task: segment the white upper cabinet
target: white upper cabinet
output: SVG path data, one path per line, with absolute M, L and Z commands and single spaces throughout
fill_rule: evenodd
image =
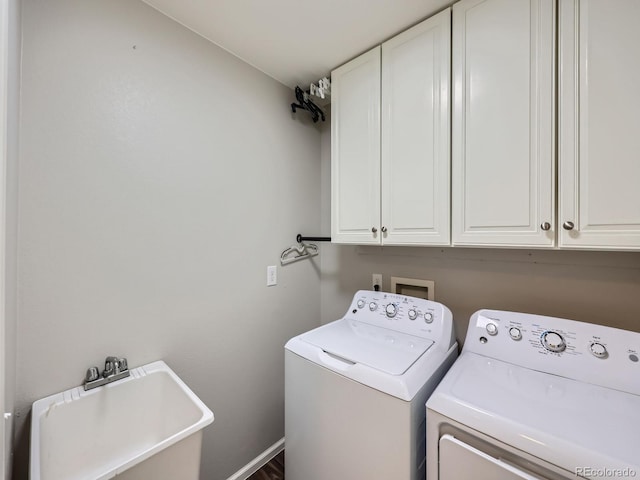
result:
M 383 44 L 382 52 L 382 215 L 383 243 L 389 245 L 448 245 L 450 241 L 450 63 L 450 10 L 446 10 Z
M 452 233 L 453 245 L 478 245 L 552 247 L 555 240 L 554 160 L 555 156 L 555 98 L 554 94 L 555 54 L 555 5 L 553 0 L 463 0 L 453 6 L 453 110 L 452 133 Z
M 449 112 L 450 70 L 450 10 L 448 9 L 382 44 L 381 51 L 378 47 L 332 72 L 332 240 L 337 243 L 400 245 L 449 245 L 450 122 Z
M 331 139 L 332 143 L 331 176 L 332 241 L 337 243 L 380 244 L 380 60 L 380 47 L 377 47 L 332 72 Z
M 559 219 L 560 247 L 593 248 L 640 249 L 640 52 L 640 0 L 561 0 L 559 12 L 559 188 L 560 192 Z

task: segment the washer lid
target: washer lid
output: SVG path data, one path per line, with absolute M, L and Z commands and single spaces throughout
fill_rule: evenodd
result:
M 362 364 L 391 375 L 402 375 L 433 345 L 434 341 L 353 320 L 343 319 L 320 327 L 301 335 L 299 339 L 343 360 L 356 364 Z
M 427 408 L 530 454 L 587 478 L 601 478 L 596 474 L 586 473 L 624 469 L 640 474 L 640 458 L 637 451 L 640 440 L 640 396 L 529 369 L 469 352 L 463 352 L 427 402 Z

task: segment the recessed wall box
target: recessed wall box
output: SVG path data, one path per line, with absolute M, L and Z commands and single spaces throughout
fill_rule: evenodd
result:
M 391 277 L 391 293 L 395 293 L 430 300 L 434 300 L 435 288 L 435 282 L 430 280 L 416 279 L 397 277 Z

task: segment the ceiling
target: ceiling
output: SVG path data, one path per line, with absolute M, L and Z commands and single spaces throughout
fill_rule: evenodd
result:
M 142 0 L 151 6 L 289 87 L 306 86 L 329 74 L 331 70 L 449 5 L 452 0 L 326 0 L 314 2 L 307 0 Z

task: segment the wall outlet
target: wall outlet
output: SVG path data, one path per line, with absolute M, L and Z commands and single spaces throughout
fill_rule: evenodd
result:
M 372 285 L 371 290 L 376 290 L 376 286 L 378 286 L 378 290 L 382 290 L 382 274 L 372 274 Z
M 277 267 L 275 266 L 268 266 L 267 269 L 267 286 L 273 286 L 277 285 Z

